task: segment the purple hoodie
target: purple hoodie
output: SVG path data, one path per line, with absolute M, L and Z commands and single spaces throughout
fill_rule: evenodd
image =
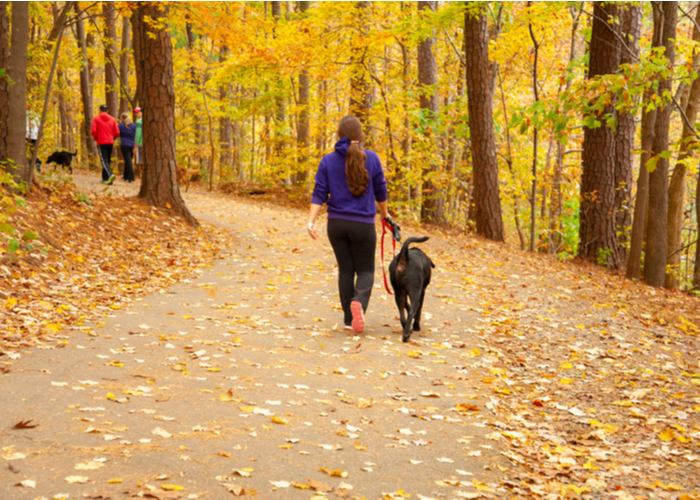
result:
M 312 204 L 321 205 L 327 203 L 328 219 L 341 219 L 374 224 L 376 212 L 375 200 L 379 202 L 387 201 L 387 186 L 380 160 L 374 152 L 364 149 L 367 158 L 365 166 L 369 174 L 369 184 L 363 196 L 354 196 L 348 188 L 345 167 L 347 152 L 351 142 L 348 138 L 344 137 L 335 144 L 335 152 L 325 155 L 321 161 L 315 179 L 315 185 L 312 197 Z

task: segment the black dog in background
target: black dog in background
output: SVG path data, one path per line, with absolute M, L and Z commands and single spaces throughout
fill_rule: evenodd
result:
M 395 300 L 399 310 L 401 322 L 403 329 L 403 342 L 408 342 L 412 331 L 420 331 L 420 320 L 425 291 L 431 280 L 431 270 L 435 266 L 429 257 L 421 250 L 417 248 L 408 248 L 411 243 L 419 243 L 427 241 L 430 237 L 410 237 L 403 244 L 400 252 L 392 261 L 389 267 L 390 280 L 395 294 Z
M 70 173 L 72 174 L 73 170 L 71 166 L 73 156 L 77 155 L 77 150 L 74 154 L 67 151 L 56 151 L 47 158 L 46 164 L 54 163 L 54 170 L 59 166 L 66 168 L 68 168 Z

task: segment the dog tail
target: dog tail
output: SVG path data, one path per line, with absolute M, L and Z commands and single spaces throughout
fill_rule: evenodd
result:
M 76 149 L 76 152 L 72 153 L 68 152 L 71 156 L 76 156 L 78 153 Z
M 426 236 L 427 237 L 409 237 L 403 244 L 400 251 L 398 258 L 396 271 L 398 276 L 402 275 L 406 267 L 408 259 L 408 255 L 409 245 L 412 243 L 421 243 L 426 241 L 430 238 Z

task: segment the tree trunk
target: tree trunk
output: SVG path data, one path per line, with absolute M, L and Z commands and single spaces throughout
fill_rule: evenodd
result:
M 436 42 L 432 32 L 431 35 L 420 41 L 417 50 L 418 75 L 420 108 L 428 123 L 432 124 L 437 118 L 439 113 L 439 97 L 437 92 L 438 76 L 437 60 L 432 48 Z M 426 222 L 442 222 L 442 197 L 433 179 L 438 172 L 439 168 L 436 164 L 429 165 L 423 170 L 421 214 L 421 221 Z M 418 7 L 419 15 L 428 15 L 437 9 L 437 1 L 418 1 Z M 434 133 L 429 125 L 426 129 L 425 135 L 430 144 L 435 140 Z
M 644 267 L 644 278 L 647 284 L 657 287 L 663 286 L 665 281 L 668 244 L 667 224 L 668 210 L 668 159 L 658 156 L 663 152 L 668 150 L 670 118 L 673 106 L 669 103 L 658 108 L 654 134 L 653 154 L 658 158 L 655 169 L 649 174 L 649 206 L 646 230 L 647 240 Z M 678 2 L 653 2 L 654 8 L 661 8 L 663 12 L 663 34 L 661 42 L 664 47 L 669 69 L 673 68 L 675 60 L 675 45 Z M 659 82 L 658 91 L 661 96 L 672 91 L 672 81 L 670 77 Z
M 7 158 L 15 163 L 15 176 L 18 181 L 27 163 L 25 138 L 27 115 L 26 111 L 27 53 L 29 38 L 29 4 L 25 2 L 12 2 L 10 52 L 9 63 L 7 67 L 7 74 L 15 83 L 9 87 L 9 98 L 7 119 L 8 127 L 6 138 L 7 145 L 6 154 Z
M 501 211 L 493 120 L 493 99 L 491 93 L 491 79 L 489 73 L 488 47 L 489 39 L 486 13 L 468 6 L 465 16 L 465 44 L 467 48 L 465 55 L 467 73 L 468 111 L 474 181 L 473 195 L 477 233 L 491 240 L 502 242 L 505 238 Z
M 636 128 L 634 115 L 626 110 L 618 112 L 618 125 L 615 137 L 615 197 L 616 231 L 618 239 L 618 255 L 622 267 L 627 260 L 632 222 L 630 204 L 633 176 L 633 159 L 634 141 Z M 641 35 L 642 11 L 641 5 L 628 4 L 620 9 L 620 22 L 621 34 L 625 42 L 621 47 L 620 64 L 636 64 L 639 54 L 639 39 Z
M 9 114 L 10 86 L 6 77 L 0 77 L 0 161 L 5 161 L 8 157 L 8 146 L 7 137 L 10 131 L 8 125 Z M 9 2 L 4 1 L 0 1 L 0 70 L 7 70 L 10 58 L 9 35 L 10 31 L 9 20 L 7 13 Z
M 228 105 L 227 97 L 230 92 L 230 84 L 223 84 L 219 86 L 219 97 L 221 105 L 225 108 L 219 120 L 220 167 L 231 166 L 232 160 L 231 156 L 232 136 L 232 122 L 229 113 L 225 111 Z M 222 65 L 226 61 L 229 51 L 228 47 L 224 45 L 220 48 L 219 57 L 219 61 Z
M 579 240 L 578 255 L 587 260 L 614 269 L 620 265 L 616 233 L 615 202 L 615 131 L 605 123 L 605 116 L 614 113 L 614 105 L 610 102 L 600 113 L 597 118 L 602 123 L 596 128 L 584 127 L 584 136 L 582 160 L 583 166 L 581 189 Z M 616 4 L 596 2 L 594 6 L 594 15 L 590 46 L 590 56 L 588 78 L 592 79 L 597 76 L 617 73 L 619 65 L 619 40 L 607 20 L 616 18 L 620 13 Z
M 310 99 L 310 81 L 308 69 L 305 67 L 301 72 L 299 76 L 299 104 L 300 110 L 297 131 L 297 143 L 300 151 L 299 158 L 299 170 L 295 178 L 295 185 L 302 185 L 307 182 L 309 169 L 310 125 L 309 117 L 310 115 L 309 103 Z M 310 5 L 310 1 L 298 1 L 299 11 L 302 17 L 306 17 Z
M 91 134 L 91 125 L 94 114 L 93 109 L 92 87 L 91 83 L 85 31 L 83 21 L 78 17 L 76 23 L 77 40 L 79 45 L 82 62 L 80 70 L 80 82 L 81 96 L 83 108 L 83 122 L 82 135 L 84 150 L 87 156 L 86 158 L 90 170 L 97 169 L 97 160 L 98 154 L 95 141 Z M 80 12 L 79 4 L 76 1 L 75 6 L 76 14 Z
M 129 75 L 129 58 L 131 46 L 131 26 L 130 19 L 126 16 L 122 18 L 122 34 L 119 70 L 120 84 L 119 117 L 123 113 L 131 111 L 128 96 L 130 92 L 128 79 Z
M 669 188 L 668 227 L 668 249 L 669 257 L 667 262 L 668 270 L 665 279 L 665 288 L 672 289 L 679 289 L 681 285 L 680 277 L 683 218 L 685 202 L 687 169 L 685 162 L 692 154 L 690 148 L 693 144 L 694 132 L 683 119 L 683 129 L 678 160 L 671 177 Z M 700 103 L 700 78 L 696 78 L 692 83 L 689 93 L 685 102 L 684 111 L 689 123 L 695 124 L 698 113 L 698 107 Z M 696 13 L 696 23 L 693 30 L 692 38 L 694 42 L 700 43 L 700 31 L 697 26 L 700 21 L 700 8 Z M 692 62 L 693 71 L 697 72 L 700 67 L 700 51 L 696 48 Z
M 355 21 L 354 42 L 351 49 L 351 60 L 350 62 L 351 70 L 349 114 L 356 116 L 362 123 L 366 134 L 369 138 L 369 125 L 368 121 L 371 104 L 371 96 L 370 79 L 367 73 L 367 54 L 368 48 L 366 40 L 368 32 L 368 21 L 369 1 L 360 1 L 355 3 L 354 8 L 358 14 L 352 17 Z
M 105 102 L 109 109 L 109 113 L 113 116 L 118 116 L 119 108 L 119 89 L 117 73 L 115 66 L 116 56 L 116 41 L 117 37 L 116 26 L 116 14 L 114 2 L 103 2 L 103 11 L 105 24 L 104 35 L 105 75 Z
M 144 18 L 159 19 L 167 15 L 167 5 L 139 1 L 133 21 L 134 39 L 139 41 L 135 45 L 135 58 L 138 83 L 138 88 L 142 93 L 139 97 L 139 102 L 147 102 L 148 106 L 143 109 L 143 136 L 144 170 L 141 188 L 138 196 L 150 204 L 163 208 L 167 208 L 180 215 L 192 225 L 198 227 L 198 223 L 184 203 L 180 193 L 177 176 L 175 133 L 175 98 L 172 59 L 172 49 L 170 31 L 166 25 L 155 29 Z
M 538 125 L 533 126 L 533 157 L 531 170 L 532 180 L 530 198 L 531 219 L 529 252 L 535 252 L 537 246 L 536 242 L 537 236 L 537 202 L 538 158 Z M 532 78 L 533 92 L 535 105 L 539 102 L 538 81 L 538 74 L 537 73 L 538 67 L 539 45 L 536 39 L 533 31 L 531 22 L 529 22 L 528 27 L 534 50 Z M 531 2 L 527 2 L 528 8 L 531 8 Z
M 657 113 L 656 108 L 649 110 L 644 108 L 642 115 L 641 138 L 641 146 L 642 154 L 640 158 L 636 198 L 633 217 L 630 250 L 628 259 L 626 276 L 630 279 L 641 279 L 641 260 L 644 247 L 647 215 L 649 183 L 649 173 L 647 164 L 650 159 L 654 140 L 654 132 Z M 657 47 L 661 45 L 663 22 L 661 9 L 653 8 L 653 30 L 652 47 Z M 646 91 L 643 98 L 645 102 L 651 102 L 656 96 L 656 92 L 653 88 Z

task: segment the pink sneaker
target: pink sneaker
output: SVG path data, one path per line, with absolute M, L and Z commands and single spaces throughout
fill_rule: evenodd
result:
M 353 319 L 352 322 L 352 327 L 353 331 L 357 334 L 363 333 L 365 324 L 364 321 L 364 317 L 361 303 L 357 301 L 352 301 L 350 306 Z

